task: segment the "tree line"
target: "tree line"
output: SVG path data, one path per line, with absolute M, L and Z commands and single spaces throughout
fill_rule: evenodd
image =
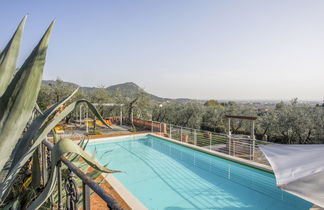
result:
M 122 108 L 124 116 L 137 118 L 145 120 L 151 120 L 168 123 L 181 126 L 221 133 L 227 133 L 227 120 L 224 115 L 233 115 L 256 116 L 258 117 L 255 124 L 255 134 L 257 139 L 266 139 L 272 142 L 290 144 L 295 144 L 324 143 L 324 107 L 320 105 L 318 106 L 313 106 L 301 104 L 295 99 L 288 103 L 279 103 L 272 109 L 257 109 L 250 106 L 240 104 L 233 102 L 219 103 L 215 100 L 210 100 L 205 103 L 191 102 L 187 103 L 167 102 L 160 104 L 152 103 L 147 93 L 141 92 L 130 97 L 125 97 L 121 92 L 117 91 L 113 93 L 108 92 L 104 87 L 100 87 L 88 92 L 79 91 L 74 98 L 85 98 L 97 104 L 97 108 L 102 116 L 105 118 L 112 116 L 119 116 L 121 107 L 117 106 L 108 107 L 102 105 L 105 103 L 125 104 Z M 53 84 L 43 85 L 38 96 L 38 105 L 43 109 L 59 101 L 65 97 L 76 88 L 69 85 L 60 80 L 56 80 Z M 233 134 L 250 135 L 251 122 L 242 120 L 233 120 L 231 124 L 231 130 Z M 79 115 L 78 110 L 65 119 L 67 124 L 73 119 L 78 119 Z

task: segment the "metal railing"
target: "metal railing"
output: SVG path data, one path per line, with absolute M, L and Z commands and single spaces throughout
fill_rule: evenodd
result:
M 51 203 L 51 209 L 66 209 L 73 210 L 77 209 L 81 201 L 82 203 L 82 210 L 90 210 L 90 200 L 91 190 L 101 198 L 107 205 L 108 209 L 121 209 L 119 205 L 116 200 L 105 192 L 105 190 L 100 187 L 99 184 L 91 179 L 85 174 L 76 166 L 66 158 L 62 156 L 59 163 L 56 165 L 57 169 L 57 202 L 54 201 L 54 196 L 52 195 L 50 199 Z M 44 185 L 47 183 L 48 176 L 51 171 L 49 171 L 50 167 L 49 167 L 51 159 L 51 151 L 54 146 L 51 142 L 45 139 L 41 148 L 42 178 Z M 79 188 L 76 179 L 82 182 L 82 193 L 79 193 Z M 67 168 L 68 174 L 63 174 L 62 171 L 63 163 Z M 64 182 L 65 192 L 62 188 Z M 63 195 L 64 193 L 65 202 L 63 202 Z
M 266 165 L 270 165 L 265 157 L 259 148 L 259 145 L 270 144 L 269 142 L 259 140 L 252 138 L 241 136 L 218 133 L 213 132 L 204 130 L 185 127 L 162 122 L 142 120 L 138 119 L 133 119 L 133 124 L 136 129 L 140 130 L 147 131 L 182 142 L 205 148 L 210 150 L 245 159 L 249 160 Z M 123 118 L 123 123 L 130 125 L 131 123 L 129 119 Z M 118 118 L 111 118 L 115 123 L 119 123 Z

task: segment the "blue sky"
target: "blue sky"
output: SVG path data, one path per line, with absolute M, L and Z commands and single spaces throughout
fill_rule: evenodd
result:
M 271 0 L 267 1 L 257 0 L 234 1 L 230 0 L 146 0 L 113 1 L 105 0 L 57 0 L 53 1 L 31 0 L 26 1 L 12 0 L 2 0 L 0 10 L 1 17 L 0 26 L 0 48 L 4 47 L 22 17 L 28 12 L 29 16 L 26 24 L 20 63 L 33 48 L 52 19 L 56 19 L 56 24 L 51 38 L 44 76 L 45 80 L 58 78 L 87 86 L 104 86 L 131 81 L 136 83 L 149 92 L 164 97 L 185 97 L 201 99 L 282 99 L 286 100 L 296 97 L 303 100 L 324 100 L 324 1 Z

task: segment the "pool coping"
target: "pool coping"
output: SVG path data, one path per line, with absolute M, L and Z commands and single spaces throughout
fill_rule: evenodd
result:
M 105 179 L 115 190 L 119 195 L 127 204 L 131 209 L 137 210 L 144 210 L 148 209 L 145 205 L 134 196 L 121 182 L 111 174 L 105 173 L 103 175 Z

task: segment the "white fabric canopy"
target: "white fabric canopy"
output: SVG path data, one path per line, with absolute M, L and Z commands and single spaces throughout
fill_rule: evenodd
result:
M 275 144 L 273 145 L 269 145 L 259 146 L 271 165 L 276 177 L 277 186 L 286 191 L 302 198 L 319 206 L 324 207 L 324 144 L 310 145 L 283 145 Z

